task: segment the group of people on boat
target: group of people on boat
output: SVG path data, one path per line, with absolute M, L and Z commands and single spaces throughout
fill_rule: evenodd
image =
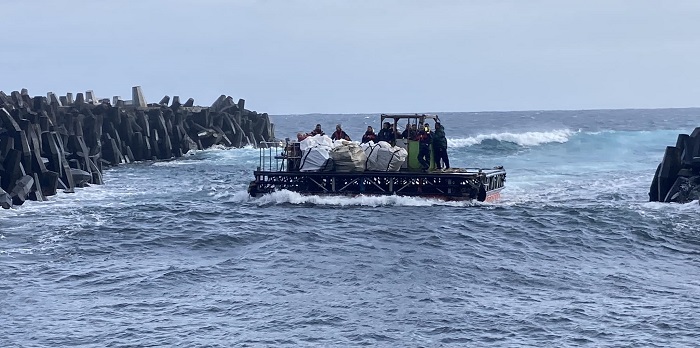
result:
M 447 141 L 444 128 L 440 121 L 435 121 L 435 131 L 431 131 L 430 125 L 426 122 L 419 130 L 417 123 L 407 124 L 405 130 L 400 134 L 395 131 L 391 123 L 385 121 L 382 128 L 376 135 L 372 126 L 368 126 L 366 131 L 362 137 L 361 143 L 376 142 L 383 141 L 395 145 L 396 139 L 407 139 L 419 142 L 418 160 L 423 170 L 427 171 L 430 166 L 431 156 L 430 145 L 433 145 L 433 152 L 436 169 L 450 169 L 447 151 Z M 336 124 L 336 129 L 331 136 L 332 140 L 351 140 L 340 124 Z M 309 136 L 321 135 L 325 135 L 320 124 L 317 124 L 315 128 L 310 132 L 305 134 L 300 133 L 296 134 L 299 141 Z
M 429 123 L 424 124 L 422 129 L 415 132 L 417 127 L 415 124 L 409 128 L 408 124 L 404 133 L 409 135 L 414 134 L 412 139 L 419 141 L 419 147 L 418 160 L 425 172 L 430 166 L 431 157 L 430 146 L 431 144 L 433 147 L 434 162 L 437 169 L 442 169 L 444 164 L 444 169 L 450 169 L 449 158 L 447 152 L 447 140 L 445 134 L 444 126 L 437 120 L 435 123 L 435 132 L 431 131 Z
M 331 140 L 344 140 L 351 141 L 350 137 L 348 136 L 346 132 L 342 130 L 342 127 L 339 123 L 336 127 L 336 131 L 331 135 Z M 297 135 L 297 139 L 300 141 L 304 139 L 309 136 L 321 135 L 325 135 L 320 124 L 317 124 L 315 128 L 310 132 L 305 134 L 299 133 Z
M 376 142 L 383 141 L 394 144 L 396 139 L 394 130 L 393 129 L 389 122 L 385 122 L 381 130 L 376 135 L 372 126 L 368 126 L 366 131 L 362 138 L 361 143 L 367 143 L 370 141 Z

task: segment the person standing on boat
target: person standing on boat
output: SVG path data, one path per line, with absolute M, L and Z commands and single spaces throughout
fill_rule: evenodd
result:
M 321 124 L 317 124 L 314 130 L 313 130 L 307 135 L 311 136 L 320 135 L 322 136 L 326 134 L 321 130 Z
M 412 124 L 407 124 L 406 128 L 402 134 L 402 138 L 412 140 L 416 140 L 417 134 L 418 133 L 416 124 Z
M 403 139 L 409 139 L 410 129 L 410 123 L 407 123 L 404 131 L 400 134 L 400 138 Z
M 336 126 L 336 131 L 332 134 L 331 139 L 334 140 L 344 140 L 351 141 L 350 137 L 343 131 L 341 126 L 342 125 L 338 124 Z
M 444 126 L 442 126 L 440 122 L 436 122 L 432 141 L 434 154 L 435 158 L 435 164 L 437 169 L 442 169 L 441 160 L 444 165 L 444 169 L 450 169 L 449 161 L 447 153 L 447 140 L 445 135 Z
M 418 160 L 421 165 L 423 171 L 427 171 L 430 167 L 431 154 L 430 153 L 430 146 L 432 142 L 432 134 L 428 123 L 425 123 L 423 129 L 419 132 L 417 137 L 419 142 L 419 147 Z
M 382 141 L 388 142 L 389 143 L 393 145 L 393 143 L 395 140 L 395 135 L 390 123 L 388 122 L 384 122 L 383 127 L 377 136 L 377 142 Z
M 375 141 L 376 139 L 376 135 L 374 131 L 372 126 L 368 126 L 366 131 L 362 138 L 362 143 L 367 143 L 371 141 Z

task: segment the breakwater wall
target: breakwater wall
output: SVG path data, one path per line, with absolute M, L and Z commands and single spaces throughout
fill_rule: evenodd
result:
M 667 146 L 662 161 L 658 166 L 652 181 L 649 193 L 649 201 L 685 203 L 700 199 L 700 127 L 696 127 L 691 134 L 679 134 L 675 146 Z
M 0 207 L 5 208 L 23 204 L 27 200 L 41 201 L 61 190 L 70 194 L 77 187 L 103 183 L 102 172 L 105 167 L 145 160 L 163 160 L 180 157 L 192 149 L 204 149 L 217 145 L 228 147 L 258 146 L 261 141 L 274 141 L 274 127 L 267 114 L 246 110 L 244 99 L 234 100 L 231 96 L 222 95 L 209 107 L 196 106 L 191 97 L 182 104 L 178 96 L 165 96 L 157 103 L 147 103 L 140 86 L 132 87 L 132 100 L 124 100 L 116 96 L 111 99 L 97 99 L 93 91 L 61 96 L 49 92 L 46 96 L 30 96 L 26 89 L 7 94 L 0 90 Z

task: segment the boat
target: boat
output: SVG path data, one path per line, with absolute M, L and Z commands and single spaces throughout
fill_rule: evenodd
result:
M 299 141 L 291 141 L 288 137 L 283 143 L 261 142 L 260 149 L 259 165 L 253 174 L 255 179 L 249 183 L 248 192 L 250 196 L 255 197 L 281 190 L 287 190 L 306 195 L 335 195 L 346 196 L 369 195 L 391 195 L 434 198 L 445 200 L 471 200 L 493 202 L 499 199 L 506 180 L 506 170 L 501 166 L 490 168 L 452 168 L 444 170 L 436 170 L 431 156 L 431 168 L 426 171 L 422 170 L 418 158 L 419 141 L 409 139 L 395 139 L 394 149 L 405 149 L 405 160 L 400 167 L 393 170 L 367 170 L 368 166 L 352 171 L 343 171 L 335 170 L 332 164 L 313 171 L 303 171 L 305 156 L 309 154 L 303 150 Z M 430 114 L 380 114 L 380 124 L 386 122 L 393 123 L 394 135 L 399 135 L 397 130 L 400 121 L 407 121 L 411 124 L 422 125 L 428 120 L 439 121 L 438 115 Z

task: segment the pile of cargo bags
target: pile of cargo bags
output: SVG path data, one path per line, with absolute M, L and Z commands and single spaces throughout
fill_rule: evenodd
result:
M 300 171 L 325 171 L 348 172 L 377 171 L 399 171 L 406 161 L 408 154 L 406 149 L 381 141 L 377 143 L 371 142 L 362 144 L 355 142 L 340 140 L 333 141 L 327 136 L 316 135 L 312 137 L 308 137 L 300 142 L 300 148 L 302 155 Z

